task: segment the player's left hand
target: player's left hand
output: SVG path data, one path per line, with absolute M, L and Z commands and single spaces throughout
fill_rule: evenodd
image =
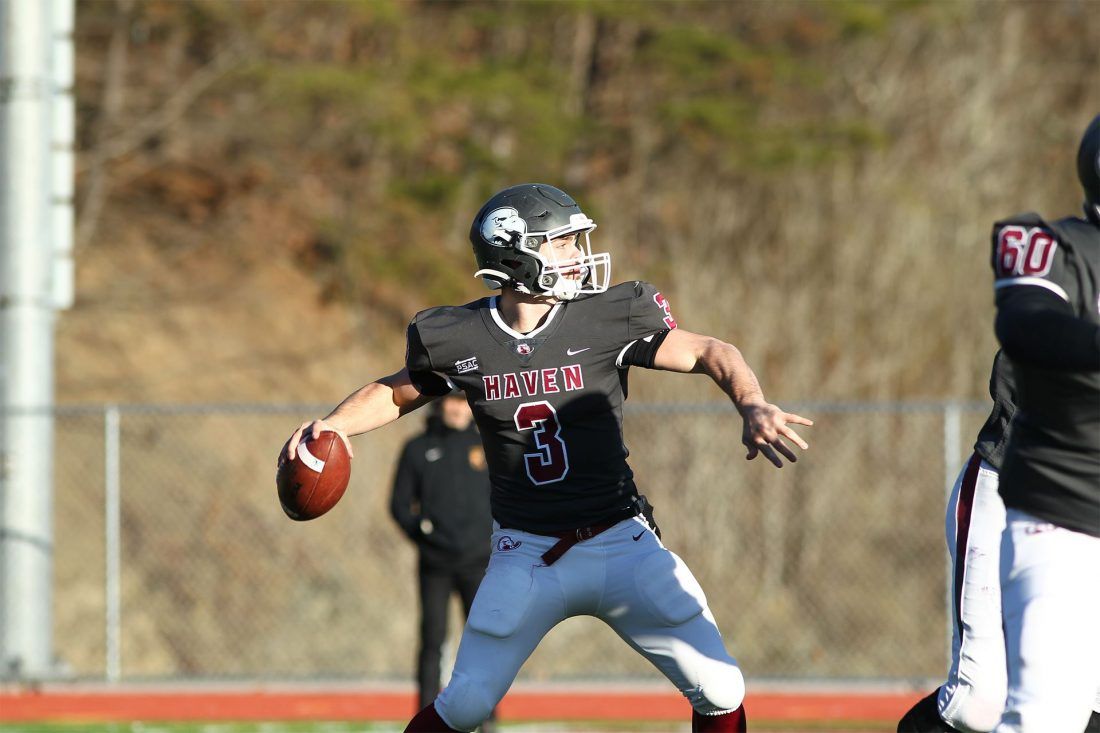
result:
M 744 423 L 742 442 L 748 450 L 745 460 L 752 460 L 760 453 L 778 468 L 782 468 L 783 464 L 780 454 L 792 463 L 797 461 L 797 457 L 785 440 L 790 442 L 804 450 L 808 449 L 808 445 L 789 425 L 794 424 L 809 426 L 814 424 L 812 420 L 792 413 L 785 412 L 775 405 L 768 403 L 763 403 L 756 405 L 742 406 L 741 413 Z

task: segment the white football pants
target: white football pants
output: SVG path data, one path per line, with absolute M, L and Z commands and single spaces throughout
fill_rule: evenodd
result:
M 995 733 L 1081 733 L 1090 717 L 1100 674 L 1100 538 L 1054 526 L 1018 510 L 1009 510 L 1001 550 L 1002 601 L 1008 664 L 1008 692 L 1005 710 Z
M 549 630 L 567 618 L 586 614 L 601 619 L 672 681 L 697 711 L 711 715 L 739 708 L 745 693 L 744 678 L 734 659 L 727 653 L 701 587 L 681 559 L 666 549 L 641 517 L 634 517 L 572 547 L 555 563 L 546 567 L 540 556 L 557 542 L 556 538 L 496 527 L 490 562 L 467 619 L 451 679 L 434 703 L 441 718 L 452 728 L 469 732 L 481 723 L 507 692 L 519 670 Z
M 954 575 L 952 661 L 946 682 L 940 688 L 937 702 L 941 718 L 960 731 L 983 732 L 991 731 L 1000 719 L 1006 697 L 1007 683 L 1005 643 L 1001 616 L 1000 569 L 1001 536 L 1005 525 L 1005 508 L 998 491 L 998 473 L 975 453 L 958 475 L 948 502 L 945 520 L 946 538 Z

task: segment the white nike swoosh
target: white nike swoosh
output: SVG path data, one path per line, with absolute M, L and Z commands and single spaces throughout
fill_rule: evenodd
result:
M 566 352 L 568 356 L 572 356 L 586 351 L 592 347 L 588 347 L 580 349 L 575 350 L 568 348 Z

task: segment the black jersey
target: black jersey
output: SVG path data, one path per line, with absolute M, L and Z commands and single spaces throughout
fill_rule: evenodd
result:
M 994 358 L 989 385 L 989 392 L 994 404 L 991 412 L 978 434 L 974 449 L 986 462 L 999 471 L 1003 462 L 1004 452 L 1011 433 L 1011 422 L 1016 409 L 1016 392 L 1010 360 L 999 350 Z
M 1023 359 L 1011 360 L 1018 391 L 1017 406 L 1012 435 L 1001 470 L 1000 491 L 1007 505 L 1068 529 L 1100 536 L 1100 371 L 1044 367 Z M 1036 214 L 1027 214 L 995 224 L 993 232 L 993 265 L 996 276 L 999 329 L 1002 316 L 1014 317 L 1010 299 L 1026 292 L 1019 288 L 1041 288 L 1067 302 L 1077 320 L 1100 325 L 1100 228 L 1073 217 L 1049 224 Z
M 406 363 L 413 383 L 424 394 L 445 392 L 447 380 L 465 392 L 483 439 L 492 487 L 492 514 L 501 526 L 537 532 L 559 532 L 632 515 L 637 493 L 622 436 L 622 408 L 629 365 L 651 366 L 656 344 L 676 325 L 663 296 L 649 283 L 633 282 L 617 285 L 600 294 L 556 304 L 539 327 L 526 335 L 510 329 L 496 309 L 497 298 L 488 298 L 458 307 L 439 307 L 419 313 L 409 326 Z

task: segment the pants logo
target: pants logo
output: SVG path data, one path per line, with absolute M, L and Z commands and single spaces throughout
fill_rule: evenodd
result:
M 498 541 L 496 545 L 497 550 L 503 552 L 511 551 L 516 549 L 522 545 L 522 541 L 517 542 L 512 540 L 512 538 L 508 536 L 503 536 Z

